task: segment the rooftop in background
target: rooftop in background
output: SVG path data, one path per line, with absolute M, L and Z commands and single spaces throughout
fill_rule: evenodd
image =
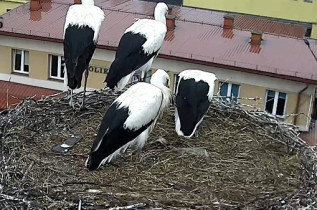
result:
M 159 2 L 163 2 L 167 4 L 176 5 L 181 6 L 183 2 L 183 0 L 142 0 L 140 1 L 154 2 L 158 3 Z
M 223 29 L 223 17 L 226 13 L 174 6 L 173 13 L 176 17 L 176 27 L 174 31 L 169 31 L 161 51 L 160 57 L 198 63 L 259 74 L 271 75 L 288 79 L 313 83 L 317 83 L 317 63 L 311 51 L 301 38 L 293 38 L 306 31 L 300 26 L 296 26 L 255 18 L 251 19 L 244 16 L 235 16 L 235 27 L 250 29 L 246 30 L 235 29 L 231 30 Z M 30 12 L 28 3 L 9 12 L 3 16 L 4 27 L 0 29 L 0 34 L 35 39 L 62 42 L 63 36 L 63 29 L 66 13 L 73 0 L 44 0 L 41 10 Z M 98 48 L 115 49 L 123 32 L 138 18 L 152 17 L 155 5 L 151 2 L 124 0 L 95 0 L 96 5 L 100 6 L 105 11 L 106 17 L 102 25 Z M 259 29 L 264 31 L 263 40 L 260 46 L 255 47 L 250 45 L 251 29 Z M 317 40 L 309 40 L 312 49 L 317 55 Z M 282 26 L 285 30 L 279 30 Z
M 58 92 L 59 91 L 44 88 L 34 87 L 27 85 L 20 84 L 9 82 L 4 81 L 0 81 L 0 110 L 3 110 L 7 108 L 7 104 L 9 108 L 10 107 L 15 104 L 21 103 L 20 102 L 20 98 L 34 97 L 35 100 L 41 99 L 42 96 L 47 96 L 52 95 Z
M 258 1 L 250 0 L 214 0 L 210 1 L 206 0 L 183 0 L 183 5 L 187 6 L 210 9 L 221 11 L 225 11 L 237 13 L 242 14 L 248 14 L 277 19 L 285 21 L 294 21 L 302 23 L 307 24 L 310 29 L 307 34 L 308 37 L 317 38 L 317 0 L 299 0 L 301 1 L 293 0 L 256 0 Z
M 20 5 L 25 3 L 29 1 L 27 0 L 1 0 L 0 3 L 0 15 L 1 15 L 14 8 L 20 6 Z

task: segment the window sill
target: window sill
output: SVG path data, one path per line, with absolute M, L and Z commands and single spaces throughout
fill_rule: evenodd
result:
M 279 120 L 285 120 L 286 118 L 286 116 L 284 115 L 274 115 L 265 111 L 266 114 L 271 117 Z
M 64 79 L 50 78 L 47 80 L 51 81 L 63 83 L 64 81 Z
M 29 77 L 29 73 L 26 73 L 14 71 L 10 74 L 22 76 Z

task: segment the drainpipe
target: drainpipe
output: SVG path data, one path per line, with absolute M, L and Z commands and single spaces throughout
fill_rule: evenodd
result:
M 306 84 L 306 87 L 298 93 L 298 96 L 296 106 L 295 114 L 297 114 L 298 113 L 299 105 L 301 97 L 301 93 L 302 93 L 308 88 L 308 84 Z M 312 50 L 310 44 L 310 43 L 306 38 L 304 39 L 303 40 L 305 44 L 306 44 L 313 56 L 317 63 L 317 58 L 315 54 Z M 297 116 L 295 116 L 294 121 L 294 125 L 296 125 L 297 120 Z
M 300 91 L 299 91 L 296 104 L 295 113 L 296 114 L 298 113 L 300 100 L 301 100 L 301 95 L 306 89 L 307 91 L 308 85 L 307 83 L 306 86 Z M 298 115 L 295 115 L 294 121 L 294 125 L 296 125 L 297 121 L 297 119 Z

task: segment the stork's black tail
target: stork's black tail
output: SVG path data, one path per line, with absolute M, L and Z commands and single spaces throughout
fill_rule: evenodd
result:
M 67 71 L 67 86 L 72 89 L 80 88 L 81 87 L 81 83 L 82 77 L 83 72 L 79 71 L 80 72 L 76 72 L 76 63 L 66 61 Z

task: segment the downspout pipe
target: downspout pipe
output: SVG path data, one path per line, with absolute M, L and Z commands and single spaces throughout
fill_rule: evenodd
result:
M 309 85 L 307 83 L 306 85 L 303 89 L 299 91 L 296 104 L 295 113 L 296 114 L 298 114 L 300 101 L 301 99 L 301 94 L 306 90 L 307 90 Z M 296 125 L 297 121 L 297 119 L 298 115 L 295 115 L 294 121 L 294 125 Z
M 298 94 L 296 106 L 295 110 L 295 114 L 299 114 L 298 113 L 300 100 L 301 100 L 301 94 L 308 88 L 308 84 L 306 84 L 306 87 L 301 90 Z M 317 58 L 315 54 L 312 50 L 310 44 L 310 42 L 305 38 L 304 40 L 303 38 L 304 43 L 305 43 L 312 54 L 314 58 L 316 61 L 317 63 Z M 294 125 L 296 125 L 297 121 L 297 117 L 299 116 L 296 115 L 294 119 Z

